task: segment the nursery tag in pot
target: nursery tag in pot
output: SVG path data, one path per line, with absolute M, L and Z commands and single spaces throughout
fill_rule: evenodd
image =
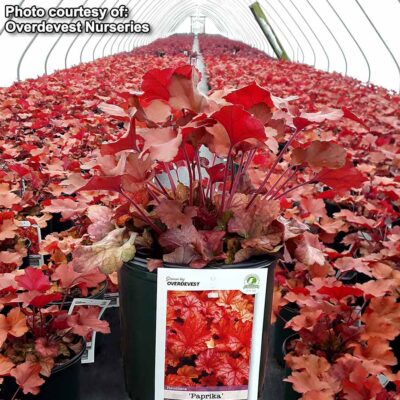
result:
M 30 247 L 29 248 L 28 255 L 29 261 L 29 265 L 33 267 L 38 267 L 44 264 L 44 259 L 43 255 L 39 254 L 36 254 L 35 251 L 39 253 L 39 249 L 37 247 L 35 250 Z M 39 226 L 35 224 L 31 224 L 30 222 L 26 220 L 27 221 L 18 221 L 18 225 L 23 228 L 29 229 L 33 229 L 36 236 L 36 241 L 35 239 L 36 247 L 42 241 L 41 230 Z
M 82 306 L 96 306 L 101 308 L 100 312 L 97 319 L 100 319 L 110 303 L 110 300 L 104 299 L 74 298 L 68 311 L 68 314 L 72 314 L 75 307 Z M 94 363 L 95 359 L 95 350 L 96 332 L 91 332 L 86 338 L 86 350 L 83 355 L 81 361 L 82 364 L 90 363 Z
M 155 398 L 167 400 L 217 399 L 236 400 L 257 400 L 259 373 L 268 269 L 206 269 L 202 270 L 159 268 L 158 273 L 157 304 L 157 329 L 155 383 Z

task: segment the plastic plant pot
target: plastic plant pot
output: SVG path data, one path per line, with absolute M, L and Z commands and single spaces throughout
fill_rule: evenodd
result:
M 80 394 L 79 390 L 80 386 L 79 381 L 80 377 L 81 359 L 86 349 L 86 343 L 82 339 L 82 350 L 71 359 L 61 365 L 55 367 L 52 371 L 51 375 L 41 387 L 39 394 L 35 396 L 30 394 L 24 395 L 21 391 L 16 398 L 20 400 L 80 400 Z M 11 399 L 18 387 L 14 379 L 10 377 L 5 377 L 2 385 L 1 386 L 0 399 Z
M 95 294 L 91 296 L 87 296 L 87 299 L 103 299 L 107 290 L 107 288 L 108 284 L 106 280 L 99 285 L 102 285 L 100 290 Z M 71 306 L 73 299 L 74 298 L 67 298 L 67 300 L 63 303 L 60 301 L 55 302 L 51 302 L 50 305 L 59 305 L 59 306 L 63 305 L 63 309 L 67 309 Z
M 130 262 L 124 264 L 119 273 L 120 307 L 121 319 L 122 349 L 126 390 L 132 400 L 154 400 L 155 374 L 156 326 L 157 292 L 157 272 L 148 272 L 146 258 L 136 257 Z M 260 364 L 258 398 L 263 398 L 266 381 L 269 336 L 274 278 L 274 269 L 277 259 L 272 258 L 259 258 L 245 262 L 232 265 L 217 264 L 206 268 L 219 268 L 228 269 L 247 268 L 268 268 L 268 276 L 263 328 L 263 335 Z M 165 263 L 163 267 L 178 268 L 187 268 L 187 266 L 169 264 Z
M 277 361 L 283 368 L 285 364 L 283 352 L 282 353 L 283 344 L 287 338 L 294 334 L 293 330 L 289 328 L 285 328 L 286 322 L 290 321 L 294 317 L 299 314 L 298 308 L 296 304 L 288 304 L 283 306 L 280 311 L 274 326 L 274 336 L 273 347 L 274 357 Z
M 297 400 L 301 398 L 301 395 L 293 390 L 292 384 L 288 382 L 283 382 L 284 386 L 284 399 L 287 400 Z M 299 338 L 299 334 L 293 334 L 291 335 L 285 339 L 282 345 L 281 350 L 282 353 L 284 358 L 288 352 L 288 348 L 290 344 L 291 341 Z M 285 364 L 285 377 L 288 377 L 292 373 L 290 368 Z

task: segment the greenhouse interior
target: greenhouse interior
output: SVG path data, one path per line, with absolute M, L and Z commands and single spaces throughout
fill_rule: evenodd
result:
M 0 256 L 0 400 L 8 400 L 400 400 L 400 0 L 6 0 L 0 6 Z

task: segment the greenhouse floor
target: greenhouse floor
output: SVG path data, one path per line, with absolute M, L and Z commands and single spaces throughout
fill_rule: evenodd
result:
M 96 346 L 96 359 L 94 364 L 81 365 L 80 386 L 80 400 L 130 400 L 124 388 L 122 357 L 119 345 L 120 328 L 119 321 L 119 310 L 116 308 L 111 308 L 106 311 L 103 318 L 109 321 L 112 333 L 108 335 L 98 335 Z M 283 387 L 282 383 L 283 375 L 283 369 L 279 367 L 274 359 L 270 356 L 269 364 L 268 384 L 265 399 L 283 400 Z

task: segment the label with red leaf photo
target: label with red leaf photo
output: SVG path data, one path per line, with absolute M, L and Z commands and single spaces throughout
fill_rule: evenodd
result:
M 169 400 L 214 399 L 247 400 L 256 400 L 258 396 L 259 369 L 267 278 L 267 270 L 260 269 L 199 270 L 161 268 L 158 272 L 156 371 L 155 398 Z

